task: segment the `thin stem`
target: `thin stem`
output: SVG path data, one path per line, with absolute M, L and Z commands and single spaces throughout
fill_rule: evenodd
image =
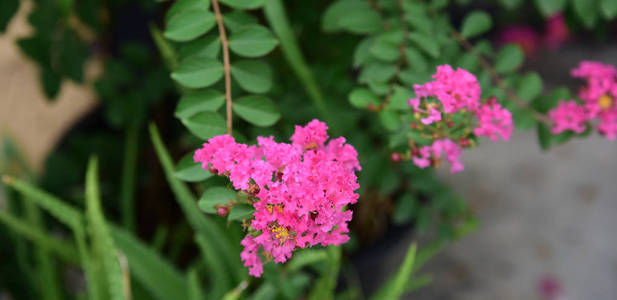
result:
M 508 97 L 512 101 L 520 108 L 530 111 L 538 121 L 550 126 L 551 122 L 549 117 L 534 110 L 529 107 L 526 102 L 519 98 L 514 91 L 509 88 L 503 81 L 498 74 L 485 57 L 481 55 L 473 45 L 467 40 L 457 31 L 453 29 L 452 32 L 453 37 L 457 40 L 460 45 L 468 51 L 475 55 L 478 59 L 483 69 L 487 70 L 490 74 L 493 80 L 497 86 L 505 92 Z
M 231 135 L 232 133 L 232 108 L 231 83 L 230 65 L 229 52 L 228 40 L 227 39 L 222 16 L 218 2 L 218 0 L 211 0 L 213 8 L 217 22 L 219 31 L 223 53 L 223 57 L 225 80 L 225 89 L 226 105 L 227 133 Z
M 125 227 L 134 232 L 135 230 L 135 212 L 134 208 L 135 204 L 135 196 L 136 173 L 138 161 L 138 153 L 139 125 L 134 123 L 129 125 L 126 130 L 124 156 L 123 169 L 121 180 L 121 194 L 122 216 L 123 223 Z

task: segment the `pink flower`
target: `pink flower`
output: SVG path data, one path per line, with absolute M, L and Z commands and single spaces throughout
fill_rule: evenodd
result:
M 566 130 L 570 130 L 580 134 L 586 129 L 585 123 L 588 119 L 587 114 L 584 107 L 572 100 L 570 101 L 565 101 L 561 100 L 557 107 L 549 111 L 549 116 L 552 120 L 554 124 L 552 130 L 551 130 L 553 134 L 558 134 Z
M 466 108 L 473 111 L 478 107 L 481 94 L 480 86 L 475 76 L 466 70 L 458 68 L 455 72 L 450 65 L 442 65 L 437 67 L 437 72 L 433 77 L 435 81 L 424 84 L 430 87 L 433 94 L 443 105 L 443 111 L 446 113 L 454 113 L 463 108 Z
M 450 173 L 456 173 L 461 171 L 465 168 L 459 159 L 462 151 L 459 145 L 449 139 L 443 139 L 441 140 L 437 140 L 430 146 L 423 146 L 420 150 L 418 154 L 412 157 L 412 160 L 418 167 L 423 168 L 430 166 L 431 162 L 431 158 L 438 160 L 443 154 L 446 159 L 451 165 Z
M 598 132 L 605 136 L 610 140 L 614 140 L 617 136 L 617 108 L 613 108 L 613 109 L 605 111 L 599 114 L 600 122 L 598 126 Z
M 573 77 L 586 79 L 587 83 L 579 92 L 579 97 L 585 101 L 585 106 L 590 118 L 594 118 L 602 111 L 614 106 L 613 100 L 617 94 L 617 69 L 610 65 L 606 65 L 599 62 L 589 61 L 582 61 L 579 66 L 571 71 Z
M 431 108 L 428 113 L 428 117 L 424 118 L 421 119 L 421 122 L 426 125 L 428 125 L 435 122 L 439 122 L 441 119 L 441 112 L 438 110 L 434 108 Z
M 501 105 L 495 101 L 491 101 L 489 104 L 483 104 L 475 113 L 479 123 L 477 127 L 474 129 L 474 133 L 478 136 L 488 136 L 492 141 L 496 142 L 499 135 L 505 141 L 509 140 L 511 134 L 513 129 L 512 115 L 509 111 L 501 107 Z
M 499 34 L 499 44 L 503 45 L 512 43 L 518 45 L 525 54 L 527 56 L 532 56 L 536 54 L 540 49 L 540 37 L 532 27 L 526 26 L 515 25 L 506 28 L 502 30 Z
M 296 125 L 295 129 L 295 133 L 292 135 L 291 140 L 293 144 L 297 144 L 307 149 L 322 147 L 325 141 L 329 138 L 327 134 L 327 130 L 328 128 L 325 123 L 319 121 L 315 119 L 309 123 L 304 127 Z
M 570 31 L 565 21 L 565 19 L 562 13 L 556 13 L 547 20 L 545 26 L 545 34 L 544 39 L 546 44 L 550 49 L 554 49 L 558 48 L 569 39 L 570 35 Z
M 215 136 L 194 153 L 194 161 L 202 163 L 203 168 L 228 176 L 235 189 L 256 191 L 253 206 L 255 210 L 249 233 L 240 243 L 245 247 L 240 256 L 252 276 L 259 277 L 263 272 L 263 264 L 259 254 L 260 249 L 277 263 L 282 263 L 291 257 L 294 249 L 320 245 L 340 245 L 348 240 L 348 223 L 352 217 L 352 210 L 343 210 L 347 205 L 355 203 L 360 196 L 353 191 L 359 188 L 355 172 L 360 169 L 356 150 L 342 138 L 333 139 L 326 145 L 328 137 L 326 124 L 317 120 L 313 120 L 305 126 L 296 126 L 291 144 L 276 143 L 273 138 L 259 137 L 257 145 L 249 146 L 237 143 L 229 135 Z

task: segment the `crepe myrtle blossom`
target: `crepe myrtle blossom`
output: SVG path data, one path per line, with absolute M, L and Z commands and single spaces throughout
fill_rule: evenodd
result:
M 558 103 L 557 107 L 548 112 L 553 123 L 553 127 L 550 131 L 554 134 L 558 134 L 567 130 L 570 130 L 579 134 L 585 131 L 586 127 L 585 123 L 586 123 L 588 119 L 585 107 L 572 100 L 568 101 L 562 101 Z
M 476 77 L 468 71 L 459 68 L 455 70 L 450 65 L 440 65 L 433 76 L 434 80 L 423 84 L 414 85 L 415 98 L 409 99 L 408 103 L 414 111 L 414 118 L 421 122 L 410 124 L 412 128 L 420 130 L 422 135 L 435 141 L 430 145 L 417 148 L 412 144 L 412 154 L 407 156 L 419 167 L 423 168 L 433 165 L 439 165 L 439 157 L 445 154 L 446 159 L 452 165 L 451 172 L 454 173 L 463 170 L 463 166 L 459 159 L 462 147 L 469 147 L 472 143 L 468 137 L 472 132 L 477 136 L 485 136 L 494 141 L 501 139 L 505 141 L 509 140 L 513 127 L 512 117 L 511 113 L 500 105 L 494 97 L 484 102 L 480 100 L 481 94 L 481 89 Z
M 553 122 L 552 132 L 556 134 L 570 129 L 576 133 L 582 133 L 586 128 L 587 124 L 591 125 L 596 123 L 598 132 L 610 140 L 617 138 L 617 104 L 615 100 L 617 97 L 617 69 L 613 66 L 594 61 L 581 61 L 578 66 L 570 72 L 573 77 L 585 80 L 585 84 L 579 91 L 578 96 L 582 101 L 582 105 L 572 101 L 564 102 L 560 102 L 557 107 L 549 111 L 549 116 Z
M 355 171 L 361 170 L 354 147 L 346 143 L 345 138 L 341 137 L 328 141 L 327 125 L 319 120 L 313 120 L 305 126 L 295 126 L 295 132 L 291 138 L 291 144 L 274 142 L 273 137 L 257 137 L 257 145 L 248 145 L 237 143 L 230 135 L 221 135 L 212 138 L 194 153 L 194 160 L 201 163 L 203 168 L 229 177 L 235 189 L 244 191 L 249 195 L 255 211 L 247 234 L 241 243 L 245 247 L 240 256 L 251 276 L 260 277 L 263 272 L 263 258 L 279 263 L 283 263 L 292 256 L 293 250 L 318 245 L 340 245 L 348 241 L 348 223 L 352 218 L 352 210 L 346 210 L 347 205 L 355 203 L 360 195 L 353 192 L 359 188 Z
M 439 166 L 441 163 L 442 154 L 445 158 L 451 165 L 450 173 L 456 173 L 462 171 L 464 167 L 459 158 L 462 151 L 458 144 L 449 139 L 443 139 L 432 142 L 434 143 L 429 146 L 422 146 L 412 158 L 414 164 L 421 168 L 425 168 L 431 165 Z
M 568 27 L 563 14 L 561 13 L 556 13 L 549 18 L 548 18 L 545 24 L 544 42 L 548 48 L 554 50 L 562 46 L 570 37 L 570 31 Z

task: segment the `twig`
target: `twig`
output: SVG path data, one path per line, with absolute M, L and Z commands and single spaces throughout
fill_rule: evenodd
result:
M 462 47 L 469 51 L 477 57 L 483 69 L 487 70 L 490 74 L 493 80 L 497 86 L 505 92 L 508 97 L 512 101 L 520 108 L 525 109 L 531 112 L 538 121 L 550 126 L 551 120 L 549 117 L 534 110 L 529 107 L 526 102 L 519 98 L 514 91 L 513 91 L 507 86 L 505 84 L 495 70 L 484 56 L 478 52 L 476 48 L 457 31 L 453 29 L 452 32 L 453 37 L 455 38 Z
M 223 53 L 223 57 L 225 80 L 226 113 L 227 127 L 227 133 L 231 135 L 232 133 L 232 107 L 231 84 L 230 65 L 229 52 L 229 48 L 225 30 L 222 16 L 218 2 L 218 0 L 211 0 L 213 8 L 217 22 L 219 31 Z

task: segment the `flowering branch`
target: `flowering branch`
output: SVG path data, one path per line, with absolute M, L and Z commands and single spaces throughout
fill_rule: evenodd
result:
M 525 101 L 521 100 L 516 94 L 516 93 L 506 86 L 502 79 L 499 76 L 496 71 L 491 65 L 486 58 L 479 53 L 476 48 L 457 31 L 452 28 L 452 35 L 458 42 L 461 46 L 473 54 L 477 57 L 483 69 L 487 70 L 490 74 L 493 80 L 498 87 L 504 91 L 510 100 L 514 102 L 518 107 L 529 111 L 533 114 L 535 119 L 545 124 L 550 126 L 552 120 L 547 116 L 536 111 L 530 108 Z
M 211 0 L 213 8 L 216 18 L 218 26 L 221 42 L 223 53 L 223 57 L 225 80 L 226 113 L 227 127 L 227 133 L 231 135 L 232 131 L 232 107 L 231 84 L 230 65 L 229 52 L 229 48 L 225 30 L 222 16 L 218 2 L 218 0 Z

